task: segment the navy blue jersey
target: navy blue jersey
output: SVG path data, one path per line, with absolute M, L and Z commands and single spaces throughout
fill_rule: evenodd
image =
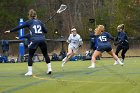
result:
M 116 42 L 117 40 L 118 44 L 123 45 L 123 46 L 128 45 L 128 37 L 124 31 L 120 31 L 122 32 L 118 32 L 118 34 L 115 40 Z
M 23 36 L 19 37 L 19 39 L 21 39 L 25 38 L 24 44 L 26 45 L 24 46 L 28 46 L 29 45 L 31 41 L 31 37 L 30 33 L 28 34 L 27 34 Z
M 90 32 L 89 37 L 90 35 L 90 41 L 93 42 L 94 42 L 95 34 L 94 36 L 93 32 Z
M 97 37 L 95 36 L 94 40 L 95 44 L 94 43 L 95 51 L 98 45 L 98 41 L 97 43 L 98 35 Z
M 30 43 L 31 35 L 29 34 L 27 34 L 18 38 L 21 39 L 26 38 Z
M 44 25 L 40 20 L 34 19 L 32 19 L 27 21 L 22 25 L 18 26 L 15 28 L 9 31 L 12 32 L 16 31 L 22 28 L 26 28 L 25 27 L 29 28 L 31 37 L 31 41 L 34 41 L 45 40 L 44 32 L 45 33 L 47 33 L 47 30 Z
M 92 46 L 95 51 L 97 47 L 97 36 L 93 34 L 95 33 L 91 32 L 90 31 L 90 36 L 89 34 L 90 38 L 91 47 L 92 49 Z
M 103 32 L 102 34 L 96 37 L 97 39 L 97 50 L 102 52 L 107 51 L 108 52 L 112 50 L 112 49 L 111 45 L 109 41 L 110 39 L 114 40 L 114 38 L 107 32 Z
M 103 32 L 102 34 L 97 37 L 97 42 L 99 46 L 102 45 L 103 46 L 109 44 L 110 46 L 110 44 L 109 40 L 112 39 L 113 41 L 114 38 L 107 32 Z

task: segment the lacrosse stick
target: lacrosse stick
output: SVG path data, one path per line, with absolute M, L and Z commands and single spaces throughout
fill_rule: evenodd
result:
M 65 10 L 66 10 L 67 6 L 63 4 L 62 3 L 60 7 L 55 14 L 46 21 L 46 23 L 49 21 L 58 14 L 59 14 Z

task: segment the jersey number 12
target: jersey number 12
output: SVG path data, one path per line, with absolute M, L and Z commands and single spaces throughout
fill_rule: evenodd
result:
M 33 27 L 35 31 L 35 33 L 42 33 L 41 28 L 41 26 L 39 25 L 34 25 Z

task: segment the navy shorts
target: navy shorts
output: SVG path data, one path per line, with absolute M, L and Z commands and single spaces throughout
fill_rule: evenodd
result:
M 102 52 L 107 51 L 105 52 L 110 52 L 112 49 L 111 45 L 105 45 L 101 46 L 97 46 L 97 49 L 95 50 Z
M 31 41 L 28 47 L 31 49 L 37 49 L 39 47 L 44 48 L 48 47 L 47 46 L 45 42 L 45 40 L 40 40 L 42 41 Z

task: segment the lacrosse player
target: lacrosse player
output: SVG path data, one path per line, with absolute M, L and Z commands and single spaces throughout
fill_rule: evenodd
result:
M 25 27 L 29 28 L 31 37 L 30 36 L 31 41 L 29 45 L 29 50 L 28 65 L 28 72 L 24 75 L 27 76 L 31 76 L 33 74 L 32 71 L 32 67 L 33 63 L 32 59 L 34 55 L 34 54 L 38 47 L 40 47 L 41 51 L 42 51 L 43 55 L 44 56 L 48 67 L 47 74 L 51 74 L 52 69 L 51 66 L 50 59 L 48 55 L 47 49 L 47 45 L 45 41 L 45 37 L 44 33 L 47 33 L 47 30 L 44 25 L 41 21 L 37 19 L 37 14 L 35 10 L 31 9 L 30 11 L 29 9 L 29 20 L 27 21 L 22 25 L 16 27 L 11 30 L 5 31 L 5 33 L 8 33 L 17 31 L 22 28 L 26 28 Z
M 122 50 L 121 54 L 122 60 L 122 62 L 124 62 L 125 56 L 126 53 L 129 48 L 128 37 L 124 31 L 124 24 L 120 24 L 120 26 L 119 24 L 117 28 L 118 34 L 115 40 L 117 42 L 113 44 L 117 46 L 115 54 L 118 56 L 118 53 Z M 117 65 L 118 63 L 119 62 L 115 61 L 114 65 Z
M 92 56 L 91 62 L 91 66 L 87 67 L 90 68 L 95 68 L 95 65 L 96 57 L 100 55 L 105 51 L 109 54 L 121 65 L 123 65 L 123 64 L 119 59 L 115 53 L 114 53 L 110 43 L 108 40 L 110 39 L 114 40 L 114 39 L 109 33 L 104 31 L 105 30 L 103 25 L 97 25 L 99 26 L 95 29 L 95 33 L 97 40 L 98 45 L 97 43 L 97 49 L 95 51 Z
M 62 67 L 64 67 L 64 65 L 71 57 L 75 55 L 79 48 L 79 46 L 80 48 L 83 43 L 81 36 L 78 34 L 76 28 L 73 27 L 71 30 L 71 33 L 68 38 L 67 42 L 69 43 L 68 48 L 68 52 L 66 56 L 62 61 Z

